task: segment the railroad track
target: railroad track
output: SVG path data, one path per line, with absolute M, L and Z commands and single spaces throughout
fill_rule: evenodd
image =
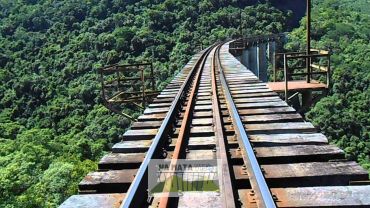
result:
M 369 178 L 368 173 L 355 162 L 345 160 L 343 151 L 328 142 L 325 136 L 317 132 L 312 124 L 304 121 L 300 115 L 283 101 L 251 72 L 239 63 L 228 51 L 228 42 L 208 47 L 196 55 L 161 93 L 123 136 L 122 141 L 114 145 L 111 153 L 103 157 L 99 163 L 99 171 L 88 174 L 79 185 L 80 195 L 71 196 L 61 207 L 224 207 L 301 207 L 370 206 L 370 187 L 367 182 Z M 167 194 L 148 196 L 148 169 L 153 159 L 167 159 L 171 165 L 179 164 L 181 159 L 204 161 L 216 161 L 215 165 L 218 169 L 218 190 L 197 192 L 182 190 L 179 197 L 171 197 Z

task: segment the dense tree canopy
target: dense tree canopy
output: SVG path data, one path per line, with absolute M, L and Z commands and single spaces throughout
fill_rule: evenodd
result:
M 345 150 L 348 158 L 352 159 L 356 159 L 366 168 L 370 170 L 370 72 L 370 6 L 366 0 L 353 1 L 347 0 L 314 0 L 312 29 L 313 35 L 313 47 L 331 50 L 333 54 L 332 57 L 333 73 L 332 78 L 334 84 L 329 96 L 323 99 L 308 113 L 307 117 L 312 121 L 315 126 L 319 127 L 332 143 L 334 143 Z M 290 42 L 286 47 L 297 50 L 304 47 L 304 30 L 305 21 L 303 20 L 300 28 L 294 30 L 290 35 Z
M 216 41 L 239 36 L 239 9 L 243 11 L 244 34 L 276 33 L 287 30 L 286 19 L 290 15 L 267 4 L 248 6 L 243 1 L 207 0 L 164 0 L 158 1 L 140 0 L 67 0 L 63 1 L 39 0 L 0 0 L 0 168 L 0 207 L 55 207 L 72 194 L 77 193 L 77 184 L 86 173 L 96 168 L 96 163 L 126 129 L 130 123 L 127 119 L 114 115 L 101 105 L 99 94 L 100 87 L 96 71 L 98 67 L 120 62 L 153 61 L 158 79 L 158 87 L 163 87 L 200 47 L 212 44 Z M 140 113 L 126 108 L 127 113 L 135 115 Z

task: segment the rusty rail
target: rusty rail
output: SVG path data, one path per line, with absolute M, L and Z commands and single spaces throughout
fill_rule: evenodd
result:
M 243 159 L 246 164 L 249 171 L 250 177 L 250 181 L 253 189 L 257 191 L 260 199 L 258 203 L 259 207 L 263 207 L 272 208 L 276 207 L 273 197 L 267 184 L 263 174 L 260 166 L 258 162 L 252 146 L 247 135 L 242 121 L 240 117 L 236 106 L 234 102 L 227 83 L 222 67 L 222 65 L 219 59 L 220 54 L 218 52 L 218 62 L 220 73 L 220 78 L 224 93 L 226 97 L 229 110 L 235 127 L 235 131 L 238 136 L 240 145 L 244 150 Z
M 159 145 L 164 140 L 163 138 L 167 136 L 173 122 L 174 117 L 177 113 L 177 110 L 181 104 L 182 100 L 190 85 L 190 82 L 194 74 L 204 58 L 205 58 L 210 50 L 210 47 L 203 52 L 201 57 L 194 66 L 184 82 L 182 86 L 178 92 L 173 102 L 169 111 L 160 127 L 158 132 L 155 137 L 142 163 L 134 180 L 131 184 L 125 198 L 120 207 L 122 208 L 135 207 L 135 204 L 139 204 L 145 194 L 146 196 L 147 178 L 144 176 L 147 176 L 148 167 L 150 160 L 155 158 L 156 154 L 160 149 L 159 148 L 164 145 Z
M 192 118 L 192 112 L 194 108 L 195 102 L 195 98 L 198 88 L 201 75 L 203 69 L 206 61 L 206 59 L 211 50 L 210 49 L 206 51 L 206 54 L 201 61 L 199 68 L 196 73 L 196 76 L 192 84 L 193 85 L 191 89 L 187 105 L 186 106 L 184 116 L 181 125 L 179 133 L 175 147 L 172 157 L 170 165 L 174 167 L 177 163 L 177 160 L 182 158 L 182 156 L 185 152 L 184 147 L 185 139 L 189 137 L 190 126 Z M 165 194 L 167 195 L 160 198 L 159 208 L 165 208 L 169 207 L 170 199 L 169 194 Z M 165 185 L 172 186 L 172 180 L 170 180 L 170 183 Z
M 227 208 L 231 208 L 236 207 L 236 200 L 235 193 L 232 181 L 232 178 L 229 166 L 229 162 L 228 155 L 226 147 L 227 146 L 225 142 L 226 138 L 223 128 L 223 122 L 222 115 L 220 107 L 219 98 L 219 94 L 217 88 L 217 72 L 216 68 L 221 68 L 220 62 L 218 58 L 220 49 L 223 44 L 219 44 L 216 48 L 213 54 L 211 67 L 212 73 L 212 99 L 213 115 L 215 126 L 215 135 L 217 139 L 217 147 L 218 157 L 220 161 L 221 173 L 221 185 L 222 193 L 223 207 Z

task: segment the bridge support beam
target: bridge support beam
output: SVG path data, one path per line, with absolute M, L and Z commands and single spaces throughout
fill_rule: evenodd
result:
M 252 46 L 246 50 L 250 51 L 249 52 L 249 63 L 248 65 L 250 70 L 257 76 L 258 76 L 258 55 L 257 46 Z
M 257 49 L 257 74 L 256 74 L 259 79 L 264 82 L 267 82 L 267 70 L 268 66 L 267 61 L 267 56 L 266 51 L 267 47 L 267 43 L 259 43 Z
M 246 68 L 250 69 L 250 57 L 249 59 L 250 54 L 248 49 L 244 50 L 243 50 L 241 58 L 241 62 L 245 67 L 246 65 Z
M 274 55 L 276 48 L 276 42 L 272 41 L 274 42 L 268 42 L 267 51 L 268 51 L 267 53 L 269 62 L 272 64 L 274 63 Z
M 268 81 L 268 65 L 269 61 L 272 65 L 274 62 L 274 55 L 276 48 L 276 42 L 272 39 L 271 42 L 265 41 L 267 42 L 255 42 L 254 45 L 250 45 L 250 46 L 245 48 L 238 51 L 234 51 L 234 55 L 242 64 L 256 75 L 261 81 L 266 82 Z

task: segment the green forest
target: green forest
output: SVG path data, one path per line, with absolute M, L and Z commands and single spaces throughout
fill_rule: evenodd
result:
M 345 151 L 347 158 L 358 161 L 366 169 L 370 170 L 370 62 L 370 6 L 366 0 L 353 1 L 349 0 L 340 1 L 336 0 L 315 0 L 313 4 L 312 13 L 312 47 L 316 48 L 329 50 L 333 53 L 332 58 L 332 64 L 333 70 L 332 79 L 333 85 L 329 96 L 323 99 L 314 106 L 307 115 L 307 118 L 327 136 L 330 142 L 336 144 Z M 302 50 L 305 46 L 305 26 L 306 22 L 304 18 L 301 23 L 301 27 L 292 31 L 289 36 L 289 43 L 285 46 L 291 50 Z
M 254 34 L 267 32 L 275 33 L 287 30 L 286 19 L 290 15 L 267 4 L 249 6 L 237 1 L 217 1 L 205 0 L 201 1 L 175 0 L 158 1 L 96 0 L 68 0 L 64 1 L 36 0 L 19 1 L 1 0 L 0 33 L 0 110 L 0 207 L 55 207 L 69 196 L 76 193 L 78 183 L 88 172 L 96 169 L 98 160 L 106 153 L 130 125 L 130 121 L 112 113 L 103 106 L 99 96 L 100 86 L 97 73 L 99 67 L 121 62 L 126 63 L 145 61 L 153 61 L 158 79 L 158 88 L 162 88 L 202 45 L 206 46 L 223 39 L 237 37 L 239 33 L 238 15 L 242 9 L 245 19 L 246 33 Z M 139 115 L 139 113 L 127 108 L 126 113 Z
M 305 20 L 301 21 L 301 27 L 294 29 L 289 23 L 294 11 L 283 11 L 268 3 L 248 5 L 243 0 L 140 0 L 0 0 L 0 193 L 0 207 L 56 207 L 72 194 L 76 194 L 79 181 L 89 172 L 97 168 L 97 161 L 106 153 L 130 125 L 130 121 L 107 110 L 101 103 L 97 68 L 111 64 L 153 61 L 159 89 L 163 88 L 201 46 L 207 46 L 221 40 L 240 37 L 240 11 L 242 15 L 243 34 L 250 36 L 290 31 L 288 49 L 296 50 L 303 48 Z M 348 157 L 357 160 L 365 167 L 370 169 L 369 113 L 370 51 L 370 12 L 365 0 L 354 1 L 346 0 L 313 0 L 313 46 L 333 50 L 334 86 L 329 96 L 318 103 L 308 114 L 308 118 L 334 142 L 346 151 Z M 126 113 L 137 116 L 141 113 L 127 108 Z

